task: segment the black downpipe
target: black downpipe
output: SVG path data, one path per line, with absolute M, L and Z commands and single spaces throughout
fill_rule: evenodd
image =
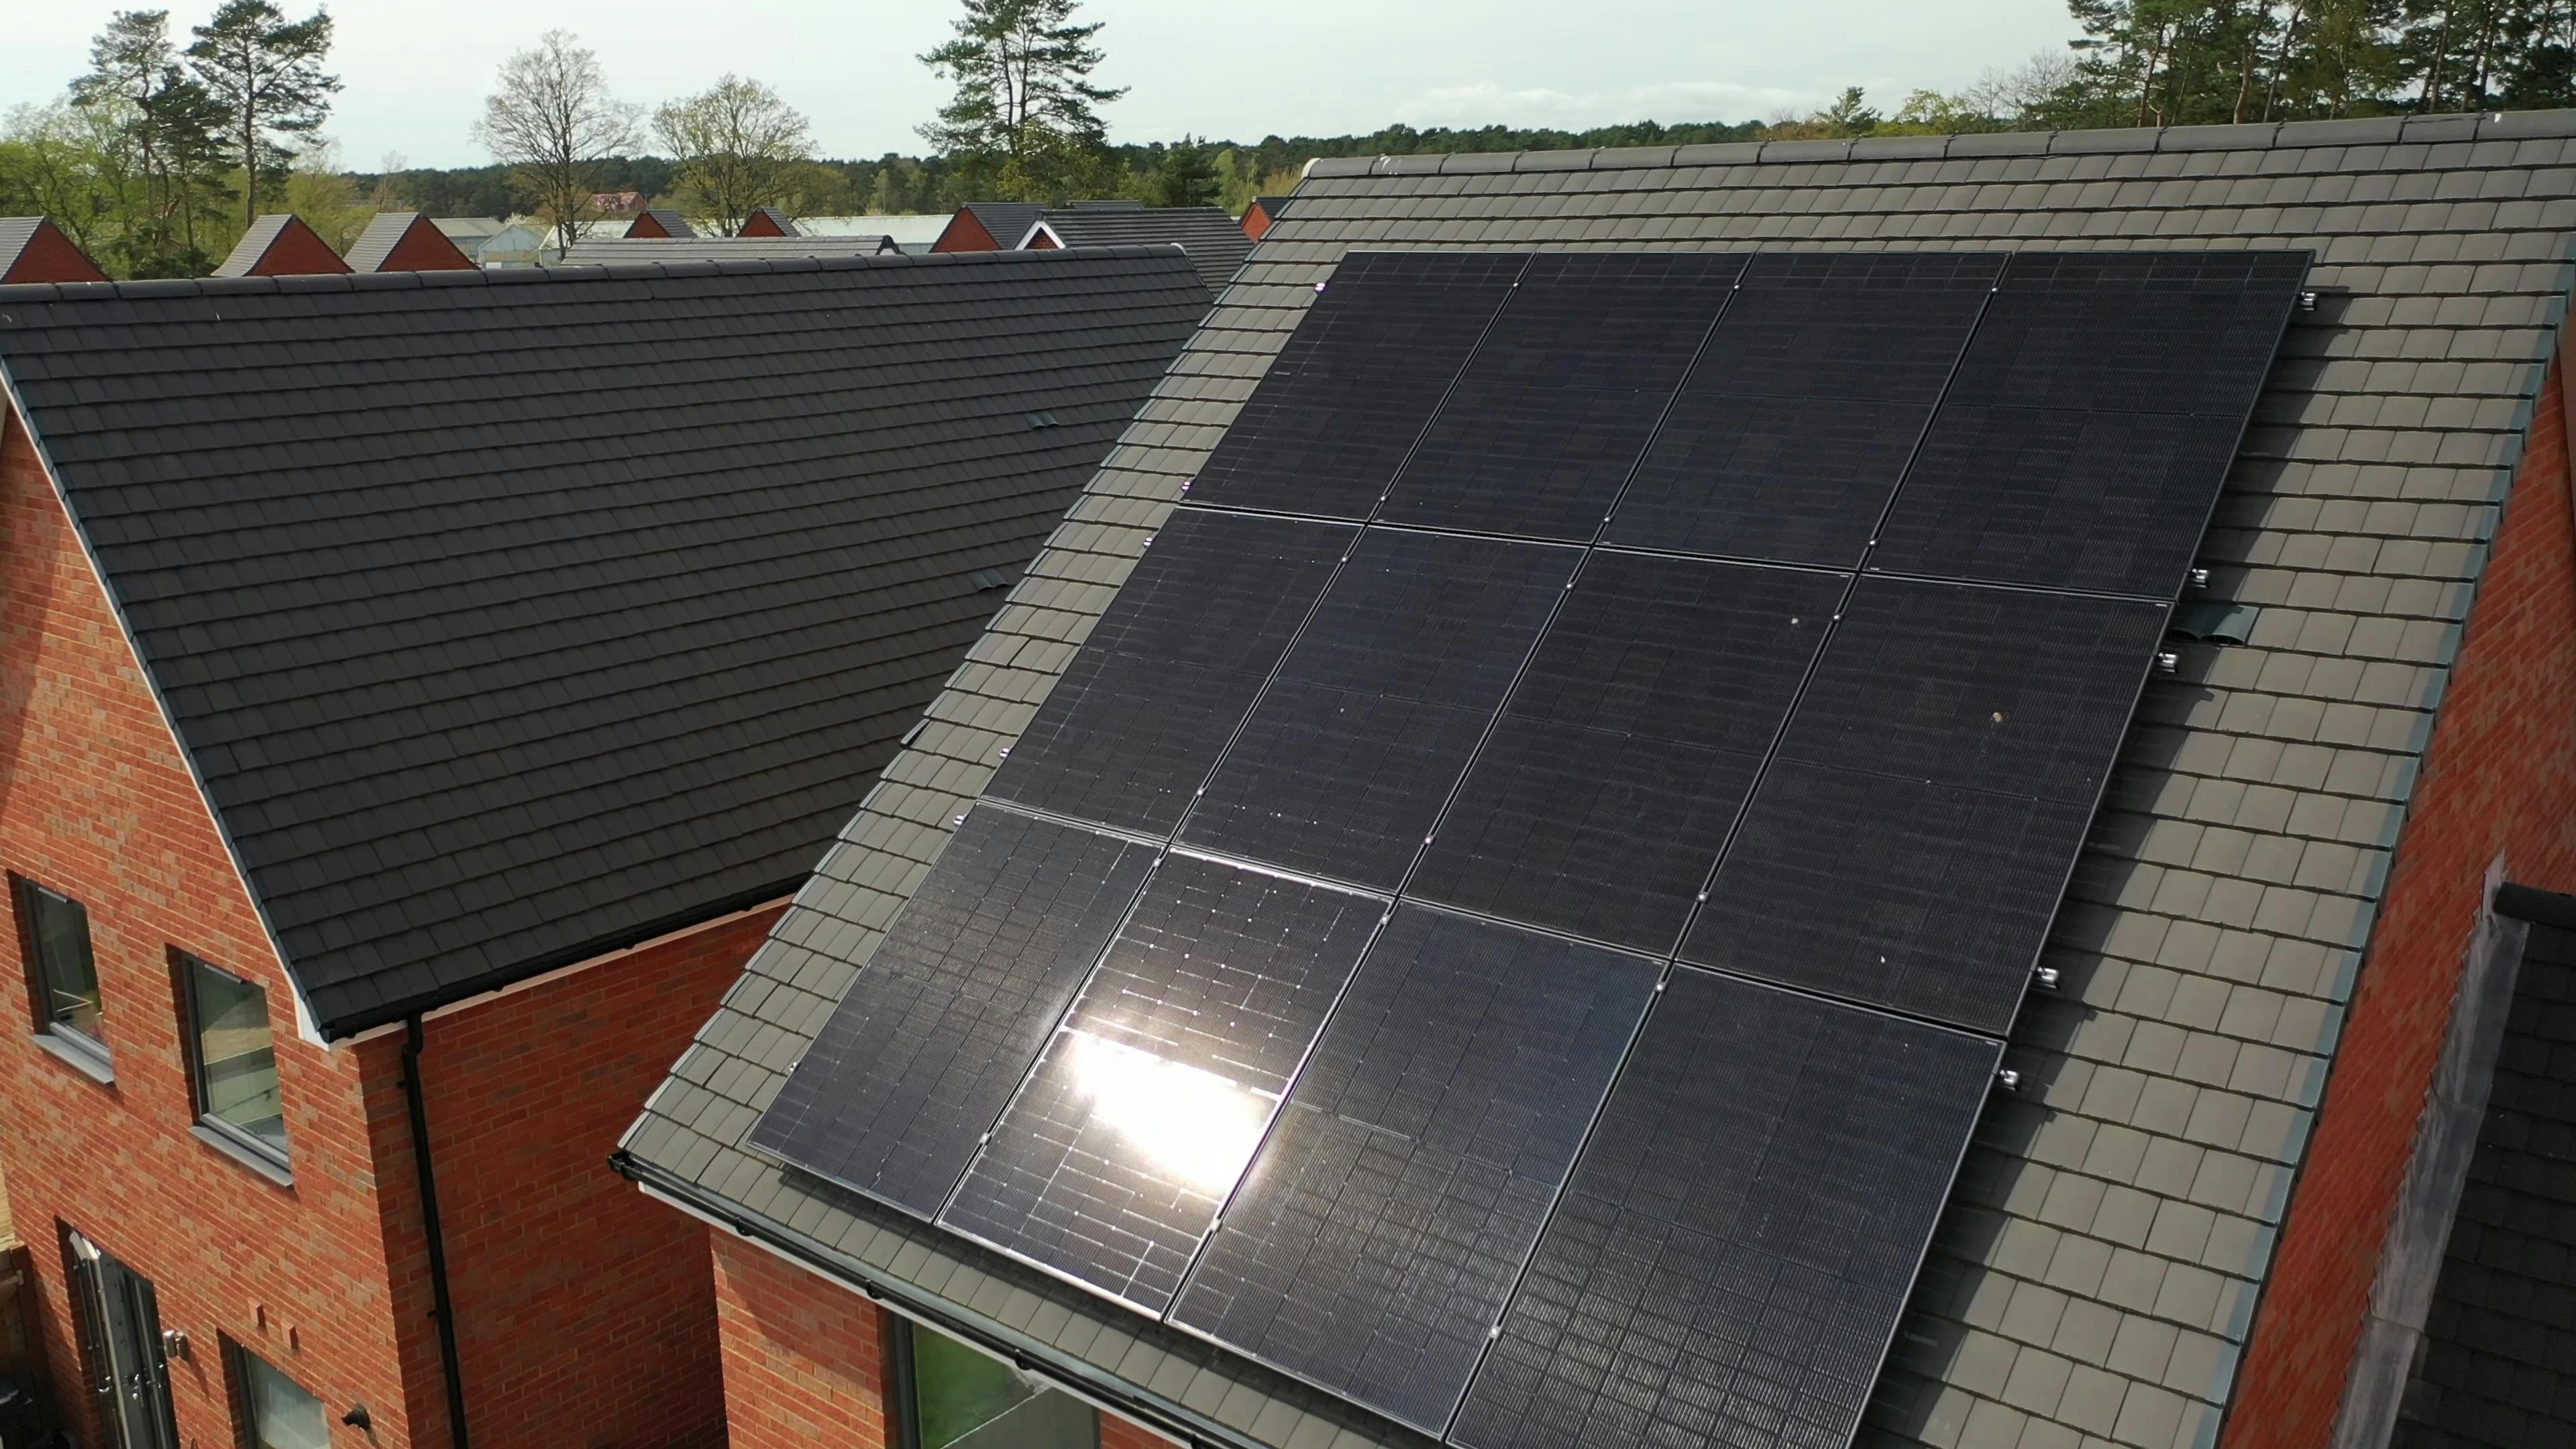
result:
M 418 1180 L 446 1396 L 454 1449 L 470 1449 L 459 1357 L 422 1080 L 421 1057 L 423 1046 L 422 1019 L 416 1015 L 407 1018 L 402 1081 L 407 1104 Z

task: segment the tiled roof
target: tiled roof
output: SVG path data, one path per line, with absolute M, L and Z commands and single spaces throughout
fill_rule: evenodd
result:
M 997 246 L 1004 249 L 1012 248 L 1027 229 L 1045 214 L 1046 208 L 1035 203 L 995 202 L 970 202 L 961 207 L 989 232 Z
M 629 265 L 652 262 L 739 262 L 805 258 L 873 256 L 898 250 L 889 237 L 880 234 L 831 236 L 636 238 L 590 238 L 573 244 L 562 261 L 548 265 Z
M 794 888 L 1000 600 L 982 571 L 1019 571 L 1205 311 L 1194 274 L 1166 249 L 1075 258 L 986 256 L 0 289 L 0 371 L 19 400 L 321 1031 L 349 1033 Z M 590 345 L 577 367 L 557 356 L 569 337 Z
M 744 1136 L 1049 688 L 1338 258 L 1351 247 L 2311 248 L 2319 305 L 2295 319 L 2204 549 L 2215 600 L 2250 610 L 2245 644 L 2182 643 L 2180 677 L 2152 683 L 2048 949 L 2064 984 L 2025 1008 L 2007 1054 L 2025 1086 L 1989 1109 L 1871 1410 L 1865 1441 L 1942 1446 L 2200 1446 L 2213 1440 L 2424 745 L 2576 271 L 2576 112 L 2267 125 L 1321 161 L 1057 533 L 783 922 L 631 1131 L 627 1144 L 646 1180 L 849 1276 L 1214 1441 L 1266 1447 L 1323 1443 L 1346 1431 L 1277 1376 L 745 1151 Z M 1415 1442 L 1383 1424 L 1338 1442 Z
M 1047 212 L 1042 222 L 1065 248 L 1149 244 L 1178 245 L 1187 251 L 1213 297 L 1222 292 L 1253 247 L 1237 220 L 1218 207 L 1180 207 L 1158 208 L 1079 205 Z
M 648 218 L 661 229 L 661 235 L 668 238 L 683 239 L 697 236 L 696 231 L 678 210 L 666 208 L 652 208 L 639 213 L 635 221 L 629 224 L 630 235 L 635 225 Z
M 244 277 L 252 275 L 254 269 L 290 223 L 298 220 L 289 214 L 273 214 L 257 217 L 212 274 L 216 277 Z
M 0 276 L 4 276 L 35 236 L 39 227 L 44 224 L 45 218 L 36 216 L 16 217 L 0 216 Z
M 2576 901 L 2551 896 L 2526 933 L 2502 1027 L 2482 1088 L 2484 1106 L 2423 1329 L 2424 1343 L 2391 1442 L 2392 1449 L 2509 1449 L 2576 1442 Z
M 378 271 L 413 224 L 422 218 L 419 212 L 392 211 L 375 213 L 361 234 L 350 246 L 343 258 L 353 272 L 370 273 Z

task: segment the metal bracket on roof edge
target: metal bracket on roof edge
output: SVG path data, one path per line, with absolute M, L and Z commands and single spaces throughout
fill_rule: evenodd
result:
M 2160 651 L 2155 657 L 2155 667 L 2158 674 L 2173 675 L 2179 671 L 2180 655 L 2173 651 Z
M 2021 1075 L 2017 1070 L 2006 1068 L 1996 1070 L 1995 1082 L 1998 1089 L 2008 1094 L 2018 1094 L 2021 1082 Z
M 2206 567 L 2192 567 L 2187 576 L 2189 590 L 2196 592 L 2203 592 L 2209 588 L 2212 580 L 2211 570 Z
M 2059 988 L 2062 979 L 2060 969 L 2053 966 L 2041 966 L 2034 970 L 2033 977 L 2035 986 L 2039 989 L 2053 992 Z

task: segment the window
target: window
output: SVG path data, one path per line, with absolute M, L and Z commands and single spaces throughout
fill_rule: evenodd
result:
M 325 1408 L 321 1400 L 255 1355 L 236 1347 L 234 1353 L 241 1370 L 240 1379 L 244 1393 L 244 1418 L 251 1449 L 329 1449 L 329 1432 Z
M 39 1031 L 103 1064 L 108 1054 L 103 1031 L 103 1006 L 85 909 L 79 902 L 21 878 L 15 883 Z
M 176 959 L 188 1012 L 188 1041 L 200 1122 L 224 1140 L 282 1168 L 287 1143 L 265 990 L 180 952 Z
M 897 1441 L 901 1449 L 1097 1449 L 1099 1416 L 1088 1404 L 1002 1362 L 931 1329 L 896 1318 L 892 1337 Z

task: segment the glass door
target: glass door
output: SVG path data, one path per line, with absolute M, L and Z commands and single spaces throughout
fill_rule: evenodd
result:
M 154 1285 L 76 1231 L 68 1235 L 88 1342 L 93 1391 L 99 1400 L 103 1419 L 114 1429 L 120 1449 L 176 1449 L 177 1439 Z

